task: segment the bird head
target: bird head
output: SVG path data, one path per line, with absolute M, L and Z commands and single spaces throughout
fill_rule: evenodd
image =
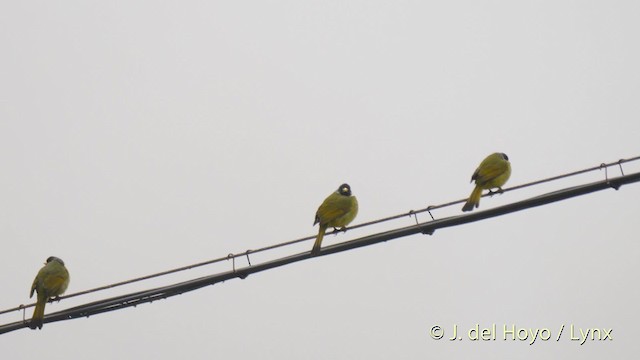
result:
M 63 265 L 65 265 L 64 264 L 63 260 L 59 258 L 54 256 L 49 256 L 51 257 L 47 258 L 46 263 L 47 264 L 53 261 L 56 261 Z
M 340 195 L 347 196 L 351 196 L 351 189 L 349 185 L 345 183 L 341 185 L 340 186 L 337 191 Z

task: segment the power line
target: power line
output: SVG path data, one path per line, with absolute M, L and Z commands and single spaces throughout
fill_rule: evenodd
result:
M 622 164 L 640 159 L 636 157 L 594 167 L 505 189 L 505 192 L 596 170 L 605 169 L 605 180 L 584 185 L 568 188 L 514 203 L 482 211 L 435 220 L 408 227 L 388 231 L 367 236 L 361 238 L 322 248 L 321 255 L 326 255 L 418 233 L 432 234 L 436 229 L 464 224 L 562 200 L 609 188 L 618 189 L 621 185 L 640 181 L 640 173 L 624 175 Z M 88 316 L 165 298 L 238 277 L 243 279 L 250 274 L 310 258 L 309 251 L 298 254 L 254 265 L 249 262 L 249 266 L 239 269 L 228 271 L 164 287 L 123 295 L 86 304 L 50 314 L 44 318 L 46 323 Z M 117 283 L 68 295 L 60 299 L 65 299 L 169 274 L 230 259 L 234 261 L 236 257 L 247 256 L 248 260 L 250 254 L 290 245 L 315 238 L 315 235 L 299 239 L 244 252 L 240 254 L 227 256 Z M 434 206 L 353 226 L 349 229 L 362 227 L 464 202 L 466 198 L 452 202 Z M 0 334 L 27 326 L 27 322 L 20 321 L 0 326 Z M 606 169 L 618 165 L 623 176 L 610 179 Z M 22 310 L 35 304 L 29 304 L 1 311 L 0 314 Z
M 311 239 L 315 239 L 316 235 L 305 237 L 272 245 L 253 250 L 250 249 L 240 253 L 235 254 L 231 253 L 225 257 L 221 257 L 165 271 L 131 279 L 66 295 L 59 299 L 65 299 L 84 295 L 154 278 L 188 270 L 224 261 L 233 260 L 239 257 L 246 257 L 250 265 L 250 255 L 303 242 Z M 640 156 L 636 156 L 628 159 L 622 159 L 607 164 L 603 163 L 598 166 L 588 168 L 519 185 L 504 189 L 503 192 L 508 192 L 577 175 L 597 170 L 606 169 L 613 166 L 619 166 L 620 170 L 623 175 L 622 164 L 635 161 L 640 160 Z M 437 205 L 431 205 L 425 208 L 383 218 L 351 226 L 347 229 L 355 229 L 415 215 L 421 213 L 430 211 L 464 203 L 467 199 L 465 198 Z M 35 303 L 0 311 L 0 315 L 30 307 L 35 306 Z M 484 197 L 493 195 L 492 193 L 488 193 L 481 196 Z

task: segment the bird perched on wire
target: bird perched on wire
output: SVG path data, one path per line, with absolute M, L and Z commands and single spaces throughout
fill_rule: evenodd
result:
M 51 298 L 56 298 L 65 292 L 69 284 L 70 278 L 68 271 L 65 266 L 63 260 L 54 256 L 50 256 L 46 261 L 45 266 L 40 269 L 34 280 L 31 288 L 30 297 L 33 297 L 34 291 L 37 292 L 37 300 L 35 308 L 29 327 L 33 329 L 37 328 L 41 329 L 43 325 L 44 310 L 46 302 Z
M 485 158 L 474 172 L 471 179 L 472 183 L 475 180 L 476 185 L 469 198 L 463 207 L 461 211 L 470 211 L 479 206 L 479 204 L 483 189 L 488 189 L 499 188 L 498 193 L 503 191 L 501 187 L 507 182 L 511 174 L 511 166 L 507 155 L 503 153 L 493 153 Z
M 344 183 L 334 192 L 325 199 L 318 209 L 316 213 L 314 225 L 319 223 L 319 231 L 311 252 L 314 256 L 320 252 L 321 244 L 327 228 L 331 227 L 343 230 L 347 225 L 353 221 L 357 214 L 358 210 L 358 203 L 356 197 L 352 195 L 351 189 L 349 185 Z

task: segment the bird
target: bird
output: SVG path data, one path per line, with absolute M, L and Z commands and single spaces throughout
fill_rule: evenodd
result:
M 44 309 L 46 304 L 49 299 L 58 297 L 64 293 L 69 285 L 70 279 L 69 273 L 64 264 L 63 260 L 54 256 L 50 256 L 46 261 L 45 265 L 39 271 L 34 280 L 31 288 L 30 297 L 33 297 L 34 291 L 37 292 L 37 301 L 33 315 L 29 325 L 30 329 L 41 329 L 43 325 Z
M 320 252 L 321 244 L 327 228 L 332 227 L 344 230 L 347 225 L 353 221 L 357 214 L 358 210 L 358 202 L 355 196 L 352 195 L 351 188 L 346 182 L 338 187 L 338 189 L 327 197 L 319 207 L 316 213 L 315 218 L 314 225 L 319 223 L 319 231 L 310 254 L 316 255 Z
M 511 167 L 508 156 L 504 153 L 500 153 L 496 152 L 486 157 L 474 172 L 471 178 L 471 182 L 475 181 L 475 187 L 462 209 L 463 212 L 470 211 L 479 206 L 480 199 L 482 194 L 482 190 L 486 189 L 490 190 L 494 188 L 498 188 L 498 192 L 503 192 L 502 187 L 507 181 L 511 174 Z

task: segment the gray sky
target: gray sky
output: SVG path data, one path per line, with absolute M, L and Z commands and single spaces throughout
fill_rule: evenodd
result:
M 64 259 L 71 274 L 70 293 L 316 233 L 312 223 L 317 206 L 340 184 L 347 181 L 360 202 L 359 223 L 465 197 L 473 190 L 468 179 L 481 160 L 494 150 L 508 153 L 514 170 L 507 187 L 639 154 L 640 112 L 640 4 L 636 1 L 449 1 L 362 1 L 215 1 L 3 2 L 0 13 L 0 237 L 3 244 L 0 310 L 30 302 L 29 287 L 42 262 L 52 254 Z M 32 359 L 46 354 L 49 359 L 180 358 L 376 359 L 461 358 L 621 358 L 638 353 L 640 246 L 637 233 L 640 183 L 506 216 L 306 261 L 142 306 L 83 319 L 43 325 L 42 331 L 20 330 L 0 336 L 3 359 Z M 48 305 L 47 313 L 89 301 L 231 269 L 228 263 Z M 604 179 L 603 171 L 481 200 L 480 211 L 567 186 Z M 535 342 L 502 340 L 502 325 L 550 329 L 552 340 Z M 475 326 L 488 327 L 498 326 L 497 341 L 447 341 L 455 323 L 462 333 Z M 612 329 L 613 341 L 571 341 L 568 326 Z M 413 223 L 409 218 L 324 239 L 326 245 Z M 428 334 L 434 324 L 445 328 L 445 339 L 435 341 Z M 433 212 L 439 218 L 462 213 L 457 206 Z M 312 241 L 270 257 L 311 249 Z M 0 316 L 2 324 L 22 319 L 20 313 Z M 627 165 L 624 172 L 640 171 L 640 164 Z M 567 326 L 560 341 L 554 340 L 562 324 Z

